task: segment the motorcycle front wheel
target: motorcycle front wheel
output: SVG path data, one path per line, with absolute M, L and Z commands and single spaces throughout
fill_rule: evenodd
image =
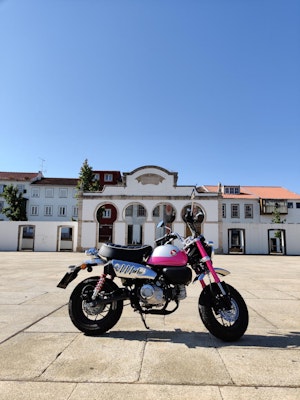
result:
M 95 287 L 100 277 L 93 277 L 84 280 L 77 285 L 70 296 L 69 305 L 69 314 L 72 322 L 79 330 L 90 336 L 94 336 L 102 334 L 108 331 L 117 323 L 121 316 L 123 309 L 123 301 L 121 300 L 116 301 L 106 304 L 102 304 L 96 301 L 92 301 L 91 297 Z M 113 281 L 107 279 L 105 282 L 100 294 L 109 293 L 119 288 Z
M 199 305 L 198 303 L 200 317 L 204 325 L 212 335 L 224 341 L 229 342 L 238 340 L 245 332 L 247 328 L 249 318 L 246 304 L 239 292 L 230 285 L 226 284 L 229 298 L 225 299 L 230 302 L 230 306 L 222 301 L 222 296 L 219 288 L 216 283 L 212 283 L 204 288 L 199 298 Z

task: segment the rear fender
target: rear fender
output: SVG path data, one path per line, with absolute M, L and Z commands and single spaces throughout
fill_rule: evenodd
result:
M 103 261 L 99 258 L 92 258 L 92 259 L 84 261 L 81 265 L 77 266 L 73 265 L 69 266 L 69 270 L 64 276 L 58 284 L 57 287 L 65 289 L 69 284 L 71 282 L 76 279 L 80 270 L 82 270 L 87 269 L 88 273 L 92 271 L 92 267 L 100 265 L 104 265 Z
M 72 282 L 77 276 L 80 270 L 82 269 L 81 266 L 70 266 L 69 269 L 70 269 L 64 276 L 58 284 L 57 287 L 64 289 L 68 286 L 70 282 Z

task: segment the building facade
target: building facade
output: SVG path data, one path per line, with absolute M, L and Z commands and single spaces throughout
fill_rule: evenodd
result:
M 160 220 L 172 221 L 172 229 L 184 236 L 190 235 L 183 220 L 187 207 L 204 213 L 204 221 L 199 228 L 207 239 L 214 242 L 215 252 L 227 254 L 273 254 L 300 255 L 300 245 L 298 239 L 300 232 L 300 196 L 281 187 L 228 186 L 218 185 L 214 186 L 204 185 L 199 187 L 189 186 L 178 186 L 177 181 L 178 175 L 163 168 L 149 165 L 122 174 L 118 171 L 93 171 L 100 185 L 100 190 L 96 192 L 83 192 L 76 189 L 78 179 L 44 178 L 41 173 L 35 174 L 20 175 L 21 182 L 11 173 L 0 173 L 0 189 L 10 182 L 16 185 L 24 184 L 24 196 L 27 200 L 28 221 L 23 223 L 5 221 L 1 214 L 1 209 L 4 205 L 0 195 L 0 232 L 0 250 L 69 251 L 81 251 L 90 247 L 98 247 L 104 242 L 113 242 L 123 245 L 153 244 L 155 239 L 164 233 L 156 227 Z M 11 231 L 11 238 L 9 242 L 3 237 L 5 232 Z M 45 226 L 50 233 L 46 234 Z M 14 179 L 9 180 L 7 175 Z

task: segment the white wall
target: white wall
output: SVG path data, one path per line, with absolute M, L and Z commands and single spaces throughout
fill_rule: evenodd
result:
M 242 224 L 223 224 L 223 230 L 222 234 L 223 244 L 223 252 L 228 254 L 228 229 L 245 229 L 245 254 L 269 254 L 268 230 L 281 229 L 285 230 L 286 246 L 286 255 L 300 255 L 300 224 L 264 224 L 260 223 Z
M 300 255 L 300 224 L 227 224 L 223 226 L 222 238 L 223 242 L 223 250 L 225 254 L 228 252 L 228 229 L 239 228 L 245 229 L 246 241 L 246 254 L 268 254 L 268 229 L 284 229 L 286 238 L 286 255 Z M 57 251 L 57 245 L 60 222 L 47 222 L 43 221 L 37 222 L 22 222 L 0 221 L 0 251 L 18 251 L 18 245 L 19 226 L 30 225 L 35 225 L 35 230 L 34 251 Z M 82 235 L 82 247 L 87 248 L 96 246 L 96 223 L 88 223 L 83 224 Z M 204 224 L 203 229 L 203 233 L 207 240 L 213 241 L 215 250 L 218 248 L 218 224 Z M 145 223 L 144 244 L 154 245 L 154 240 L 155 224 L 150 222 Z M 125 244 L 125 232 L 126 224 L 123 222 L 116 224 L 114 241 L 119 244 Z M 70 222 L 65 225 L 73 227 L 73 251 L 76 251 L 77 239 L 78 231 L 77 222 Z M 175 223 L 174 228 L 180 234 L 184 233 L 184 224 Z
M 78 231 L 78 222 L 70 222 L 63 224 L 61 222 L 29 221 L 24 222 L 22 221 L 14 222 L 16 221 L 0 221 L 0 251 L 18 251 L 19 235 L 19 230 L 20 226 L 29 225 L 35 227 L 34 247 L 34 251 L 57 251 L 59 236 L 59 226 L 63 226 L 73 227 L 73 246 L 72 250 L 76 251 Z M 61 248 L 63 251 L 63 244 Z

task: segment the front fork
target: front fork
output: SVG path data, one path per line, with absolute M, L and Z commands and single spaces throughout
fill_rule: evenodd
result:
M 209 274 L 202 273 L 198 278 L 203 290 L 207 287 L 207 290 L 209 286 L 211 297 L 212 305 L 216 313 L 219 313 L 220 308 L 221 309 L 227 310 L 231 309 L 231 301 L 229 292 L 226 283 L 223 281 L 221 281 L 217 274 L 223 275 L 224 276 L 230 273 L 229 271 L 219 268 L 214 268 L 214 273 L 217 277 L 213 283 L 211 278 L 208 286 L 204 280 L 206 275 L 210 278 Z M 216 289 L 218 286 L 219 292 Z
M 214 268 L 211 259 L 203 247 L 200 241 L 197 241 L 197 246 L 202 258 L 200 262 L 205 263 L 216 284 L 217 284 L 223 296 L 226 296 L 226 292 L 217 273 L 218 273 L 224 276 L 225 275 L 229 274 L 229 271 L 224 270 L 222 269 Z M 201 274 L 198 278 L 202 286 L 202 288 L 205 288 L 206 284 L 205 285 L 204 278 L 205 274 Z

